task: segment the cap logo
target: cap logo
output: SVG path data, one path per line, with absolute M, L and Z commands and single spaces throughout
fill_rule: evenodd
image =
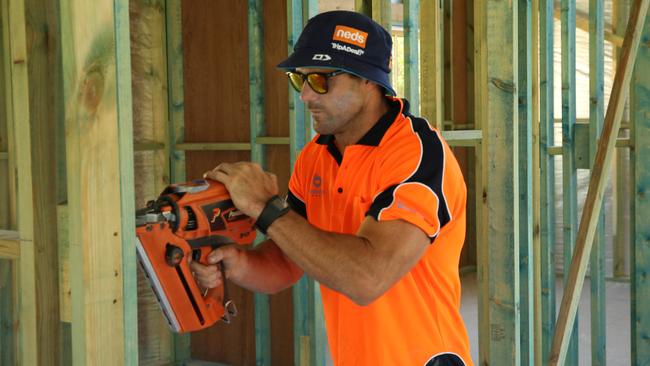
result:
M 331 60 L 331 57 L 327 54 L 315 54 L 312 59 L 312 60 L 321 61 L 327 61 Z
M 337 25 L 334 31 L 333 40 L 344 42 L 350 44 L 363 48 L 365 48 L 368 34 L 357 29 L 341 25 Z

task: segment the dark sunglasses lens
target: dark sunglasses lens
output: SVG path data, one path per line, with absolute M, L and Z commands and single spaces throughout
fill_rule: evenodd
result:
M 310 74 L 307 76 L 308 82 L 309 84 L 316 93 L 323 94 L 327 93 L 328 89 L 327 84 L 327 77 L 324 75 L 316 73 L 312 73 L 314 74 Z
M 302 87 L 304 82 L 304 80 L 301 74 L 296 73 L 292 72 L 287 72 L 288 77 L 292 86 L 297 92 L 301 92 Z

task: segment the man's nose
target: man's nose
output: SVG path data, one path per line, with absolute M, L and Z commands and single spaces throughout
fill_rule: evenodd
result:
M 318 95 L 311 87 L 306 80 L 303 84 L 300 94 L 300 98 L 302 102 L 307 102 L 315 100 L 318 96 Z

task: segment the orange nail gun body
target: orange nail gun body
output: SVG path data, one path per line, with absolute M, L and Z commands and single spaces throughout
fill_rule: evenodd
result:
M 220 319 L 229 320 L 229 317 L 237 312 L 225 296 L 225 285 L 209 290 L 206 295 L 201 292 L 189 268 L 188 258 L 207 264 L 207 256 L 214 248 L 227 244 L 251 244 L 255 238 L 254 221 L 235 208 L 225 187 L 219 182 L 208 180 L 198 180 L 190 182 L 168 186 L 155 201 L 150 201 L 145 208 L 138 210 L 136 214 L 136 241 L 138 258 L 153 289 L 172 330 L 180 333 L 200 330 L 209 327 Z

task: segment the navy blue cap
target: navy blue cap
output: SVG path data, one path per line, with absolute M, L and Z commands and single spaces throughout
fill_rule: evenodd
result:
M 314 68 L 330 68 L 342 70 L 374 82 L 381 86 L 391 95 L 396 95 L 390 81 L 392 40 L 390 34 L 380 25 L 365 15 L 349 11 L 332 11 L 319 14 L 309 20 L 294 47 L 294 52 L 285 60 L 277 65 L 280 69 L 293 70 L 299 67 Z

